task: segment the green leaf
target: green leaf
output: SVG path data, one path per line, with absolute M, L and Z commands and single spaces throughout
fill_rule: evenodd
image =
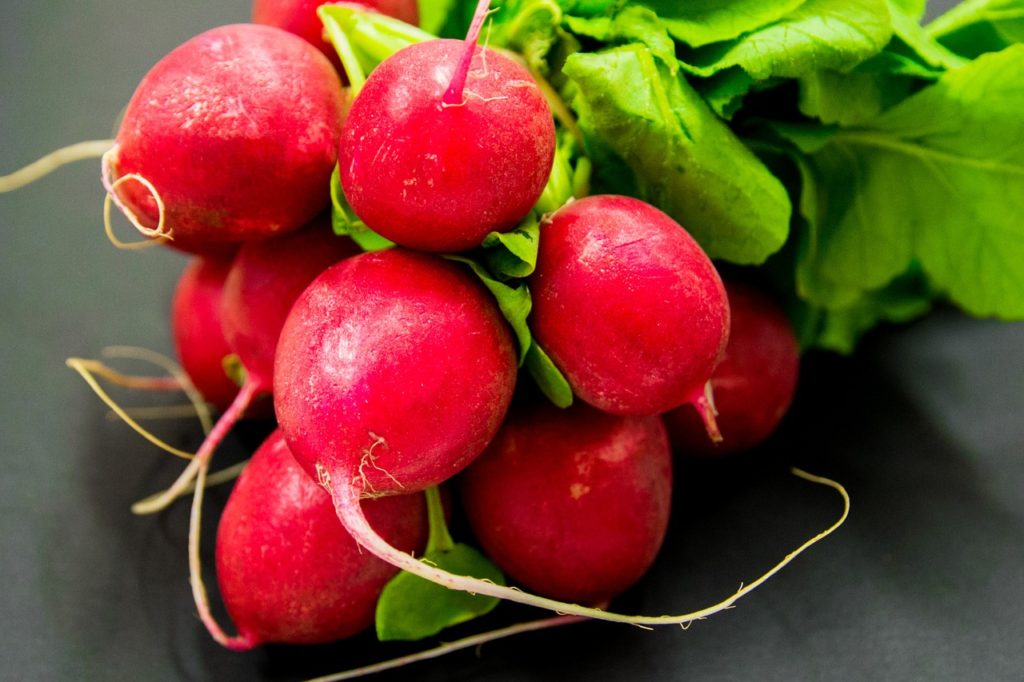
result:
M 413 44 L 433 39 L 434 35 L 392 17 L 377 12 L 361 9 L 353 5 L 328 3 L 320 6 L 317 12 L 348 76 L 353 94 L 358 94 L 369 73 L 380 63 L 399 50 Z
M 566 24 L 572 32 L 609 44 L 639 43 L 644 45 L 674 74 L 678 67 L 678 62 L 675 55 L 675 45 L 659 16 L 649 9 L 636 6 L 627 6 L 613 16 L 582 18 L 569 16 L 565 18 Z
M 447 21 L 449 16 L 460 3 L 459 0 L 417 0 L 420 28 L 434 35 L 440 35 Z
M 719 117 L 727 120 L 731 119 L 742 106 L 744 97 L 753 89 L 755 82 L 746 72 L 736 67 L 721 72 L 707 79 L 702 79 L 695 85 L 709 106 Z
M 631 45 L 595 53 L 577 53 L 566 62 L 563 71 L 579 88 L 574 104 L 579 116 L 579 124 L 588 138 L 588 151 L 599 168 L 605 169 L 609 152 L 620 159 L 636 178 L 638 194 L 663 210 L 683 225 L 712 257 L 739 263 L 758 263 L 782 246 L 788 233 L 791 206 L 785 188 L 710 109 L 680 73 L 673 77 L 643 45 Z M 629 185 L 625 182 L 617 182 L 620 194 Z
M 513 285 L 500 281 L 478 262 L 465 256 L 447 255 L 447 259 L 467 265 L 495 298 L 501 312 L 512 328 L 517 340 L 520 351 L 519 356 L 520 367 L 524 363 L 532 342 L 532 334 L 527 324 L 527 319 L 532 308 L 532 300 L 528 287 L 522 282 Z
M 759 0 L 639 0 L 641 4 L 654 10 L 674 38 L 691 46 L 698 47 L 712 43 L 730 40 L 774 23 L 801 6 L 805 0 L 774 0 L 770 2 Z
M 572 389 L 567 380 L 548 355 L 535 341 L 530 347 L 525 362 L 527 370 L 538 386 L 548 399 L 556 406 L 564 409 L 572 405 L 573 401 Z
M 731 41 L 712 44 L 694 51 L 682 60 L 684 68 L 695 75 L 707 77 L 733 67 L 741 67 L 756 81 L 772 77 L 798 78 L 818 70 L 827 69 L 845 72 L 882 50 L 891 38 L 892 28 L 886 0 L 808 0 L 804 4 L 781 19 Z
M 365 251 L 378 251 L 393 247 L 394 243 L 370 229 L 358 218 L 345 198 L 341 184 L 339 167 L 337 165 L 332 173 L 330 190 L 332 205 L 332 227 L 335 234 L 341 236 L 348 236 L 354 241 Z
M 881 289 L 862 293 L 852 304 L 834 309 L 803 307 L 797 321 L 797 330 L 803 348 L 814 347 L 822 348 L 845 354 L 851 353 L 863 335 L 881 323 L 905 323 L 923 315 L 931 309 L 934 294 L 919 267 L 915 267 Z
M 512 279 L 522 279 L 533 273 L 536 263 L 539 246 L 539 222 L 532 213 L 526 220 L 515 229 L 509 232 L 491 232 L 483 241 L 484 254 L 489 272 L 499 279 L 505 281 Z
M 923 64 L 942 69 L 953 69 L 965 65 L 967 61 L 942 45 L 929 35 L 919 23 L 918 18 L 911 15 L 900 9 L 898 5 L 894 0 L 890 0 L 890 8 L 895 35 L 906 47 L 912 56 L 920 60 Z
M 492 15 L 490 27 L 490 44 L 501 46 L 519 53 L 524 57 L 530 69 L 537 73 L 548 75 L 550 70 L 547 58 L 552 49 L 565 35 L 560 27 L 563 19 L 562 9 L 555 0 L 510 0 L 500 4 L 496 13 Z
M 501 600 L 450 589 L 402 571 L 386 584 L 378 603 L 376 613 L 376 630 L 379 641 L 415 641 L 434 635 L 448 627 L 472 620 L 493 610 Z M 427 491 L 430 537 L 423 561 L 455 574 L 474 577 L 501 585 L 505 584 L 503 574 L 478 551 L 467 545 L 453 543 L 444 522 L 444 513 L 436 487 Z
M 973 315 L 1024 319 L 1024 127 L 1020 124 L 1024 103 L 1024 46 L 1013 46 L 1001 52 L 982 56 L 967 66 L 946 73 L 941 79 L 859 128 L 839 131 L 803 165 L 805 198 L 800 207 L 810 227 L 802 236 L 797 278 L 800 295 L 814 304 L 836 309 L 854 305 L 864 292 L 883 287 L 918 261 L 933 286 Z
M 926 26 L 927 33 L 949 49 L 966 58 L 974 58 L 984 53 L 1000 51 L 1012 44 L 1024 42 L 1024 0 L 965 0 Z

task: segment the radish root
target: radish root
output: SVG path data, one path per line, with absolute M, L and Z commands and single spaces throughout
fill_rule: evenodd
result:
M 157 447 L 175 456 L 185 459 L 193 459 L 193 454 L 172 446 L 156 436 L 142 426 L 134 419 L 115 401 L 111 397 L 99 383 L 94 375 L 106 376 L 110 369 L 98 361 L 81 358 L 71 357 L 66 360 L 66 365 L 80 374 L 87 384 L 102 401 L 123 421 L 146 440 Z
M 129 173 L 112 181 L 111 157 L 117 153 L 118 149 L 115 145 L 102 155 L 101 168 L 101 176 L 106 195 L 104 200 L 103 215 L 105 233 L 111 243 L 117 248 L 124 250 L 136 250 L 150 247 L 174 239 L 172 230 L 165 228 L 166 210 L 163 200 L 153 184 L 141 174 Z M 155 228 L 146 227 L 129 207 L 123 203 L 116 190 L 125 183 L 135 181 L 143 185 L 152 196 L 158 208 L 158 222 Z M 115 204 L 125 217 L 147 240 L 139 242 L 124 242 L 114 234 L 111 217 L 111 204 Z
M 843 502 L 843 509 L 839 519 L 826 529 L 809 539 L 788 554 L 777 564 L 751 583 L 744 585 L 724 600 L 705 608 L 685 614 L 653 616 L 619 614 L 536 596 L 511 588 L 496 585 L 470 577 L 457 575 L 425 564 L 389 544 L 374 531 L 365 518 L 360 505 L 358 491 L 350 485 L 338 486 L 332 493 L 337 513 L 344 526 L 357 541 L 372 553 L 391 564 L 417 576 L 449 588 L 498 598 L 550 610 L 557 613 L 642 626 L 685 625 L 731 608 L 735 603 L 765 582 L 807 549 L 832 533 L 844 523 L 849 514 L 850 498 L 844 487 L 836 481 L 811 474 L 797 468 L 792 468 L 793 475 L 810 482 L 830 487 L 838 492 Z
M 535 620 L 467 637 L 453 642 L 445 643 L 435 648 L 358 668 L 312 679 L 306 682 L 339 682 L 377 673 L 436 658 L 457 651 L 473 647 L 478 647 L 486 643 L 514 635 L 582 622 L 587 619 L 575 616 L 559 616 L 550 618 Z
M 255 396 L 264 391 L 261 384 L 250 381 L 245 383 L 232 403 L 218 420 L 186 468 L 170 487 L 160 493 L 136 503 L 132 506 L 133 513 L 143 515 L 161 511 L 182 495 L 202 470 L 204 478 L 210 460 L 214 452 L 227 434 L 252 402 Z M 194 490 L 199 494 L 200 485 Z
M 21 188 L 39 180 L 62 167 L 77 161 L 102 157 L 114 146 L 116 140 L 109 139 L 78 142 L 56 150 L 18 170 L 6 175 L 0 176 L 0 193 L 10 192 Z

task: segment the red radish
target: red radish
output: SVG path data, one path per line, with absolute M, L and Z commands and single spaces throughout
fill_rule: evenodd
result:
M 220 316 L 222 328 L 231 350 L 237 355 L 245 371 L 245 380 L 230 406 L 223 414 L 198 450 L 194 459 L 174 484 L 144 509 L 158 510 L 175 498 L 196 475 L 200 467 L 207 466 L 214 451 L 235 423 L 257 397 L 273 392 L 273 363 L 279 334 L 292 305 L 308 284 L 329 266 L 359 251 L 349 239 L 335 236 L 322 220 L 306 229 L 269 239 L 246 243 L 239 251 L 225 280 L 221 299 Z
M 172 302 L 171 321 L 175 350 L 182 367 L 204 399 L 222 411 L 228 407 L 238 392 L 238 386 L 226 373 L 223 361 L 233 353 L 222 331 L 220 310 L 221 294 L 231 263 L 230 259 L 196 257 L 189 262 L 179 279 Z
M 115 201 L 147 236 L 167 237 L 183 248 L 205 251 L 207 245 L 268 236 L 298 228 L 313 219 L 329 203 L 329 188 L 346 101 L 338 75 L 325 57 L 306 42 L 278 28 L 239 23 L 212 29 L 182 44 L 157 63 L 138 86 L 127 108 L 113 148 L 104 158 L 104 180 Z
M 529 212 L 544 190 L 554 157 L 555 135 L 552 114 L 534 79 L 526 69 L 502 54 L 474 45 L 488 4 L 482 1 L 467 41 L 435 40 L 411 45 L 388 58 L 372 72 L 353 103 L 342 134 L 339 162 L 344 193 L 354 211 L 370 228 L 400 245 L 426 251 L 459 251 L 477 246 L 489 232 L 510 230 Z
M 711 377 L 718 423 L 724 440 L 716 444 L 709 440 L 695 411 L 687 405 L 665 414 L 665 419 L 674 448 L 681 454 L 704 455 L 732 453 L 751 448 L 765 440 L 775 429 L 788 409 L 796 389 L 799 370 L 799 345 L 791 325 L 782 308 L 766 294 L 743 282 L 725 282 L 732 316 L 730 337 L 722 360 Z
M 301 37 L 319 49 L 327 56 L 341 74 L 341 64 L 334 46 L 324 38 L 324 29 L 316 11 L 321 5 L 330 4 L 329 0 L 254 0 L 252 16 L 253 23 L 275 26 Z M 364 7 L 398 19 L 412 25 L 418 25 L 419 14 L 416 0 L 363 0 L 359 2 L 345 3 Z
M 204 603 L 201 613 L 217 640 L 233 649 L 248 649 L 263 643 L 311 644 L 337 640 L 357 633 L 372 623 L 377 600 L 385 584 L 398 570 L 361 549 L 339 523 L 330 496 L 297 465 L 279 431 L 275 431 L 253 455 L 232 492 L 220 520 L 217 538 L 216 566 L 221 595 L 239 635 L 228 638 L 210 617 Z M 364 511 L 374 529 L 403 551 L 421 552 L 427 538 L 427 523 L 423 495 L 410 495 L 363 502 Z
M 275 410 L 293 453 L 311 475 L 330 481 L 337 498 L 350 487 L 355 497 L 420 491 L 450 478 L 479 454 L 495 434 L 509 405 L 517 372 L 512 334 L 489 294 L 469 272 L 451 261 L 397 249 L 355 256 L 325 271 L 296 301 L 280 336 L 275 371 Z
M 618 417 L 581 405 L 562 411 L 547 403 L 510 417 L 488 449 L 463 473 L 461 491 L 466 514 L 486 554 L 506 573 L 530 590 L 549 597 L 584 604 L 598 604 L 609 600 L 636 582 L 652 564 L 664 538 L 668 523 L 672 488 L 671 452 L 660 417 Z
M 534 335 L 566 377 L 578 397 L 603 411 L 625 415 L 654 415 L 686 403 L 697 405 L 713 433 L 715 420 L 705 386 L 726 345 L 729 327 L 729 309 L 725 290 L 712 262 L 689 234 L 670 217 L 647 203 L 624 196 L 603 195 L 584 198 L 559 209 L 542 227 L 537 267 L 529 283 L 534 302 L 530 320 Z

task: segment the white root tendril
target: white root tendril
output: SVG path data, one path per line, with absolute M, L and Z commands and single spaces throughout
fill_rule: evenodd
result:
M 180 388 L 186 395 L 202 427 L 204 434 L 208 434 L 212 428 L 213 422 L 209 406 L 188 375 L 179 364 L 163 354 L 145 348 L 130 346 L 110 346 L 101 349 L 101 355 L 108 358 L 131 359 L 148 362 L 164 369 L 169 375 L 175 379 Z
M 827 528 L 806 541 L 758 578 L 716 604 L 685 614 L 656 616 L 620 614 L 550 599 L 487 583 L 471 577 L 457 575 L 427 565 L 389 544 L 372 529 L 360 507 L 358 490 L 350 487 L 334 491 L 335 508 L 344 526 L 357 541 L 378 557 L 405 571 L 449 588 L 504 599 L 561 613 L 607 621 L 644 626 L 677 625 L 698 620 L 729 609 L 738 601 L 772 577 L 803 552 L 832 533 L 844 523 L 849 514 L 850 498 L 844 487 L 836 481 L 793 468 L 792 473 L 799 478 L 832 488 L 839 493 L 844 504 L 840 518 Z
M 468 637 L 441 645 L 435 648 L 382 662 L 309 680 L 306 682 L 340 682 L 386 671 L 422 661 L 433 659 L 454 652 L 470 648 L 479 648 L 486 643 L 514 635 L 582 622 L 587 619 L 573 616 L 560 616 L 522 623 Z
M 103 210 L 103 215 L 105 234 L 114 246 L 123 250 L 135 250 L 151 247 L 167 241 L 174 241 L 173 231 L 166 226 L 166 208 L 158 191 L 150 181 L 138 173 L 128 173 L 112 181 L 111 157 L 119 151 L 115 145 L 103 154 L 101 164 L 102 169 L 101 177 L 106 193 Z M 121 199 L 117 192 L 118 188 L 127 182 L 136 181 L 144 186 L 153 198 L 157 206 L 158 214 L 157 226 L 153 228 L 145 227 L 139 218 Z M 111 216 L 111 204 L 115 204 L 128 221 L 147 239 L 140 242 L 126 242 L 117 237 L 114 233 Z
M 0 176 L 0 193 L 10 192 L 19 189 L 39 180 L 67 164 L 83 160 L 101 157 L 114 146 L 116 140 L 110 139 L 79 142 L 56 150 L 16 171 L 6 175 Z

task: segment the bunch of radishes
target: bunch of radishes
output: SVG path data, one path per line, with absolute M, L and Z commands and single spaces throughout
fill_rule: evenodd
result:
M 508 55 L 475 45 L 489 4 L 481 0 L 467 41 L 431 40 L 400 50 L 373 70 L 352 102 L 333 47 L 323 42 L 316 1 L 256 1 L 255 24 L 226 25 L 193 38 L 162 59 L 139 85 L 102 167 L 110 198 L 146 236 L 197 255 L 182 275 L 172 310 L 176 350 L 190 381 L 223 414 L 177 483 L 147 506 L 158 510 L 194 483 L 193 531 L 209 464 L 218 444 L 237 419 L 260 408 L 256 397 L 271 394 L 279 429 L 258 449 L 236 486 L 220 523 L 216 564 L 220 592 L 239 634 L 227 635 L 211 616 L 199 573 L 197 539 L 192 540 L 193 587 L 202 620 L 223 645 L 243 650 L 265 642 L 312 643 L 348 636 L 371 624 L 378 595 L 399 568 L 455 589 L 533 604 L 564 613 L 636 623 L 685 623 L 697 616 L 624 617 L 597 609 L 638 580 L 654 560 L 666 532 L 673 480 L 669 435 L 677 451 L 710 452 L 748 448 L 770 435 L 789 404 L 796 383 L 798 348 L 785 318 L 769 299 L 743 283 L 724 285 L 711 261 L 683 228 L 652 205 L 618 195 L 580 197 L 540 216 L 535 267 L 523 275 L 530 334 L 516 333 L 468 260 L 489 234 L 510 232 L 530 217 L 548 183 L 556 148 L 556 126 L 544 94 L 528 70 Z M 420 562 L 428 527 L 422 492 L 459 476 L 461 506 L 486 554 L 525 592 Z M 555 408 L 520 379 L 527 343 L 536 345 L 584 405 Z M 346 203 L 365 226 L 398 246 L 365 254 L 348 237 L 335 236 L 325 215 L 335 168 Z M 378 10 L 415 22 L 415 2 L 379 2 Z

